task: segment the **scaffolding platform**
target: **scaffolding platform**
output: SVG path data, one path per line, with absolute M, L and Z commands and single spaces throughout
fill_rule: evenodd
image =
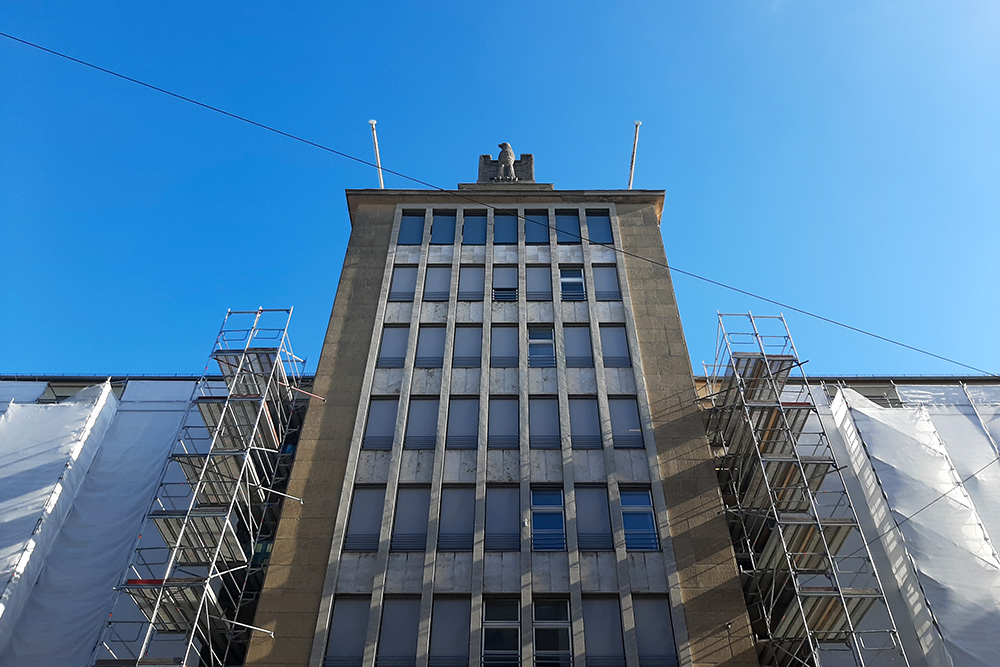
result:
M 259 398 L 219 397 L 198 397 L 197 402 L 198 408 L 207 428 L 215 434 L 215 446 L 230 450 L 254 447 L 269 450 L 278 450 L 280 443 L 271 415 Z
M 263 348 L 219 349 L 212 353 L 212 358 L 218 365 L 222 376 L 226 383 L 230 396 L 267 398 L 268 400 L 290 402 L 293 398 L 293 393 L 289 386 L 284 368 L 279 362 L 279 348 Z M 271 382 L 273 376 L 277 382 Z
M 140 611 L 158 632 L 168 634 L 185 634 L 191 630 L 199 619 L 207 619 L 211 629 L 225 632 L 225 625 L 221 620 L 223 613 L 215 593 L 204 577 L 179 577 L 164 580 L 148 579 L 128 579 L 122 587 L 135 602 Z M 154 619 L 153 614 L 162 589 L 162 599 Z M 203 594 L 205 601 L 205 611 L 201 610 Z
M 266 502 L 267 498 L 266 486 L 268 477 L 267 468 L 274 469 L 276 464 L 268 460 L 274 457 L 262 451 L 247 452 L 240 450 L 227 450 L 218 447 L 209 454 L 177 454 L 172 457 L 179 465 L 186 479 L 193 489 L 198 488 L 197 505 L 219 505 L 227 503 L 235 494 L 243 504 L 254 504 Z M 201 487 L 197 486 L 201 479 Z
M 193 566 L 210 565 L 216 558 L 216 549 L 220 561 L 230 567 L 246 563 L 248 559 L 244 546 L 246 538 L 240 536 L 238 526 L 234 525 L 235 517 L 226 506 L 198 506 L 190 510 L 154 511 L 149 515 L 159 530 L 165 542 L 174 545 L 177 552 L 177 563 L 181 565 Z
M 772 637 L 779 639 L 790 639 L 802 637 L 808 632 L 819 642 L 844 642 L 849 640 L 854 628 L 862 620 L 874 603 L 883 597 L 879 589 L 856 589 L 846 588 L 838 590 L 833 587 L 804 587 L 799 589 L 798 596 L 802 608 L 801 612 L 796 606 L 790 607 L 780 619 L 772 632 Z

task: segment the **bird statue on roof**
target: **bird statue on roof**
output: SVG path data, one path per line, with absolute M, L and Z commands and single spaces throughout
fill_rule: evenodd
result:
M 497 145 L 501 149 L 499 154 L 497 175 L 493 180 L 500 181 L 517 181 L 514 168 L 515 155 L 510 143 L 504 142 Z

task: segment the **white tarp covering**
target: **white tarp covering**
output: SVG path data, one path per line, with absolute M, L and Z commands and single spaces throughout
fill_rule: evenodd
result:
M 0 414 L 2 414 L 7 410 L 9 403 L 34 403 L 47 387 L 48 382 L 42 382 L 0 381 Z
M 944 387 L 897 388 L 907 408 L 882 408 L 850 389 L 843 390 L 853 421 L 864 442 L 868 457 L 917 574 L 926 602 L 938 624 L 947 654 L 955 666 L 995 666 L 1000 639 L 1000 563 L 993 538 L 1000 538 L 1000 472 L 992 462 L 997 456 L 995 445 L 961 386 Z M 911 600 L 913 608 L 922 606 L 921 601 Z
M 114 586 L 119 583 L 127 567 L 136 539 L 195 385 L 188 381 L 134 381 L 129 381 L 117 413 L 52 550 L 6 650 L 0 650 L 0 667 L 39 665 L 55 667 L 85 667 L 91 664 L 92 653 L 111 607 Z
M 117 403 L 109 383 L 85 389 L 63 403 L 47 405 L 11 404 L 0 418 L 0 653 L 9 641 L 27 600 L 69 512 L 82 483 L 116 411 Z

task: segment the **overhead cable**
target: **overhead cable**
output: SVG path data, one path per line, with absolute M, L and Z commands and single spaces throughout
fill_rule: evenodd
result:
M 21 44 L 202 108 L 372 168 L 386 172 L 405 180 L 480 206 L 496 210 L 496 206 L 486 203 L 457 191 L 447 189 L 344 152 L 298 135 L 180 94 L 4 32 L 0 32 L 0 36 Z M 660 261 L 617 248 L 609 244 L 595 243 L 612 249 L 619 253 L 718 287 L 774 305 L 826 323 L 989 376 L 997 376 L 989 371 L 977 367 L 816 313 L 676 267 Z M 520 219 L 547 227 L 552 225 L 536 220 L 529 220 L 519 215 Z M 569 233 L 574 237 L 590 241 L 581 235 Z

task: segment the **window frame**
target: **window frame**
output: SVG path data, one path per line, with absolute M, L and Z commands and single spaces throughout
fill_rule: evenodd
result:
M 483 665 L 494 667 L 519 667 L 521 663 L 521 613 L 520 600 L 514 597 L 504 596 L 491 596 L 483 595 L 481 656 Z M 516 639 L 517 650 L 509 649 L 487 649 L 489 630 L 513 631 L 513 635 Z M 517 610 L 516 618 L 489 618 L 493 602 L 505 602 L 509 604 L 509 608 Z
M 556 368 L 555 338 L 553 325 L 528 325 L 528 366 L 535 368 Z
M 620 277 L 616 265 L 612 264 L 595 264 L 592 268 L 594 279 L 594 295 L 596 301 L 622 301 Z M 607 275 L 607 272 L 613 272 L 615 280 L 615 290 L 600 289 L 599 280 L 598 275 Z
M 488 232 L 488 217 L 486 211 L 463 211 L 462 220 L 462 233 L 461 244 L 471 246 L 484 246 L 487 244 Z M 473 230 L 476 234 L 475 239 L 471 242 L 467 239 L 466 228 L 471 218 L 475 221 Z M 477 240 L 481 236 L 482 241 Z
M 517 246 L 518 242 L 519 223 L 519 219 L 516 211 L 494 211 L 493 246 Z M 502 219 L 504 225 L 503 232 L 508 233 L 511 231 L 507 227 L 511 222 L 511 218 L 513 223 L 513 234 L 511 239 L 504 235 L 502 240 L 498 240 L 498 231 L 502 230 L 499 223 Z
M 455 338 L 452 353 L 453 353 L 452 364 L 452 368 L 480 368 L 482 361 L 482 338 L 483 328 L 481 324 L 468 325 L 458 324 L 455 328 Z M 479 330 L 479 343 L 477 347 L 479 351 L 479 356 L 455 356 L 459 349 L 459 332 L 465 330 Z
M 626 551 L 661 551 L 661 544 L 655 509 L 652 502 L 651 488 L 644 486 L 633 486 L 629 485 L 619 489 L 619 504 L 621 508 L 623 529 Z M 645 529 L 627 528 L 625 517 L 630 515 L 635 516 L 648 516 L 652 528 Z M 631 498 L 640 493 L 644 493 L 647 504 L 627 504 L 623 501 L 628 493 Z
M 565 499 L 562 488 L 549 486 L 530 487 L 530 512 L 531 546 L 532 551 L 567 551 L 565 508 Z M 547 517 L 550 516 L 559 516 L 561 528 L 536 528 L 536 517 Z M 542 493 L 554 497 L 550 494 L 558 494 L 559 505 L 537 502 L 542 499 Z
M 450 291 L 452 272 L 452 265 L 436 265 L 430 264 L 426 266 L 425 274 L 424 289 L 422 299 L 423 301 L 432 302 L 448 302 L 450 295 Z M 444 290 L 428 290 L 433 275 L 435 277 L 447 274 L 446 287 Z M 436 279 L 435 282 L 441 282 Z
M 460 265 L 459 270 L 458 295 L 458 301 L 483 301 L 485 294 L 485 265 Z M 475 280 L 476 286 L 471 289 L 468 284 L 474 280 L 471 276 L 478 274 L 478 280 Z M 467 275 L 470 278 L 463 280 Z
M 632 360 L 628 337 L 628 332 L 626 326 L 621 324 L 601 324 L 599 328 L 599 333 L 601 337 L 602 349 L 602 363 L 605 368 L 628 368 L 632 367 Z M 609 342 L 619 342 L 623 344 L 624 348 L 624 355 L 620 354 L 608 355 L 608 348 L 612 346 L 606 344 Z M 610 336 L 619 336 L 620 331 L 620 340 L 605 339 L 605 332 Z
M 532 643 L 535 655 L 535 664 L 544 667 L 567 667 L 573 664 L 572 619 L 569 600 L 561 597 L 546 597 L 535 598 L 532 602 Z M 557 632 L 564 635 L 565 649 L 556 649 L 540 650 L 538 638 L 539 630 L 546 632 Z M 544 605 L 550 605 L 557 602 L 561 603 L 565 611 L 565 618 L 551 619 L 539 618 L 539 606 Z
M 519 365 L 519 327 L 516 325 L 492 325 L 491 330 L 490 353 L 490 368 L 517 368 Z M 513 353 L 513 357 L 509 354 L 495 354 L 496 342 L 499 338 L 511 338 L 514 344 Z M 499 331 L 505 331 L 504 335 L 500 337 L 496 336 Z M 508 340 L 503 342 L 508 345 L 512 341 Z M 502 349 L 501 352 L 510 352 L 510 350 Z M 513 332 L 512 337 L 509 332 Z
M 387 325 L 383 327 L 376 364 L 376 368 L 404 368 L 411 326 L 407 324 L 400 326 Z M 392 332 L 391 337 L 400 336 L 405 330 L 405 336 L 402 336 L 402 356 L 386 356 L 386 333 Z M 390 340 L 389 352 L 399 352 L 393 347 L 398 345 L 398 341 Z
M 494 264 L 492 276 L 492 300 L 496 302 L 514 302 L 518 301 L 518 281 L 519 281 L 517 265 L 498 264 Z M 512 273 L 513 277 L 513 286 L 509 286 L 509 278 Z M 498 282 L 502 282 L 506 284 L 498 287 Z M 497 280 L 500 276 L 504 279 L 501 281 Z
M 579 266 L 560 266 L 559 271 L 560 297 L 561 301 L 587 301 L 585 277 L 583 267 Z M 572 275 L 567 275 L 571 272 L 578 272 L 580 276 Z
M 549 214 L 548 210 L 540 210 L 526 210 L 524 214 L 525 240 L 525 244 L 537 246 L 550 244 L 550 227 Z M 544 218 L 544 223 L 539 220 Z M 529 232 L 530 228 L 534 233 Z
M 400 225 L 397 236 L 396 246 L 421 246 L 423 243 L 423 239 L 426 223 L 426 211 L 410 210 L 403 210 L 401 214 Z M 419 227 L 415 221 L 419 218 Z M 413 238 L 418 239 L 414 242 Z

